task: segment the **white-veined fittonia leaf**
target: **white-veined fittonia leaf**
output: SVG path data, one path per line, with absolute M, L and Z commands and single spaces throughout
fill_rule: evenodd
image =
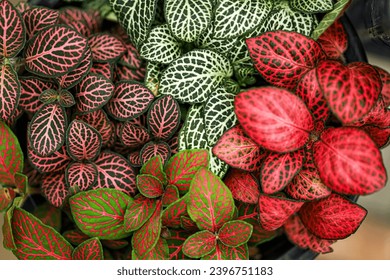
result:
M 124 45 L 121 40 L 110 34 L 106 34 L 95 34 L 88 38 L 88 43 L 91 49 L 92 53 L 92 57 L 94 62 L 107 62 L 114 61 L 118 59 L 125 53 L 126 49 Z
M 93 163 L 88 163 L 74 162 L 68 166 L 65 172 L 65 176 L 66 184 L 70 187 L 77 186 L 82 192 L 92 187 L 96 184 L 98 177 L 98 171 L 96 165 Z
M 213 5 L 211 0 L 194 0 L 190 1 L 186 0 L 165 0 L 165 17 L 172 32 L 174 36 L 185 42 L 192 42 L 196 40 L 202 32 L 206 29 L 209 24 L 211 20 L 212 16 Z
M 244 0 L 240 1 L 232 0 L 222 0 L 218 2 L 215 12 L 215 38 L 225 39 L 234 38 L 252 30 L 263 22 L 269 14 L 271 12 L 273 4 L 271 0 Z
M 332 10 L 333 6 L 333 1 L 331 0 L 290 0 L 289 4 L 290 4 L 291 8 L 306 13 L 324 13 L 329 11 Z
M 21 95 L 19 101 L 19 106 L 25 111 L 29 113 L 35 113 L 41 108 L 42 104 L 39 98 L 40 94 L 46 90 L 56 88 L 56 85 L 49 81 L 46 81 L 40 78 L 36 77 L 20 77 L 21 91 Z
M 114 91 L 114 86 L 110 80 L 101 75 L 95 74 L 89 74 L 76 86 L 76 93 L 75 97 L 77 106 L 76 107 L 78 112 L 84 113 L 93 111 L 97 110 L 101 108 L 108 102 L 112 95 Z
M 87 160 L 90 161 L 94 160 L 99 154 L 101 147 L 102 141 L 100 133 L 94 128 L 88 124 L 82 121 L 78 120 L 73 120 L 70 124 L 67 131 L 66 143 L 67 147 L 68 153 L 74 160 L 79 161 Z
M 111 6 L 114 12 L 118 18 L 121 24 L 126 30 L 132 42 L 139 48 L 147 37 L 150 31 L 153 21 L 154 21 L 157 2 L 157 0 L 110 0 Z
M 192 103 L 200 103 L 205 102 L 211 93 L 222 83 L 225 78 L 232 76 L 233 72 L 232 66 L 227 58 L 211 50 L 194 50 L 189 52 L 171 63 L 163 73 L 161 79 L 159 91 L 161 94 L 170 95 L 180 102 Z
M 2 119 L 7 121 L 11 119 L 11 118 L 18 106 L 19 100 L 21 93 L 21 89 L 17 74 L 13 69 L 11 65 L 5 64 L 7 65 L 0 65 L 0 120 Z
M 136 125 L 130 122 L 127 122 L 121 126 L 120 131 L 119 138 L 122 144 L 127 147 L 132 148 L 140 148 L 150 140 L 150 135 L 146 128 L 142 126 Z
M 158 96 L 158 93 L 160 81 L 162 73 L 162 70 L 163 66 L 159 63 L 149 61 L 147 64 L 145 77 L 144 82 L 147 88 L 156 96 Z
M 140 49 L 140 55 L 149 61 L 157 62 L 165 64 L 168 64 L 182 55 L 181 43 L 172 35 L 170 30 L 166 24 L 160 26 L 154 27 L 151 31 L 148 37 Z
M 28 129 L 28 134 L 31 146 L 38 155 L 44 156 L 48 156 L 52 154 L 60 148 L 64 144 L 65 138 L 65 134 L 67 126 L 67 118 L 65 110 L 59 104 L 53 103 L 45 105 L 35 114 L 30 123 Z
M 34 36 L 38 32 L 46 27 L 54 25 L 58 23 L 59 15 L 59 11 L 51 9 L 42 7 L 33 7 L 22 14 L 23 18 L 26 28 L 27 37 L 30 38 Z
M 43 195 L 48 201 L 52 205 L 56 207 L 61 207 L 65 200 L 68 195 L 68 187 L 65 182 L 65 172 L 60 172 L 58 173 L 48 173 L 43 176 L 42 179 L 41 191 Z
M 205 104 L 204 111 L 204 116 L 205 128 L 209 146 L 215 145 L 221 136 L 229 129 L 235 125 L 237 121 L 237 117 L 234 111 L 234 99 L 235 95 L 227 92 L 224 88 L 218 88 L 213 95 L 212 94 Z
M 113 97 L 109 101 L 106 106 L 107 113 L 117 120 L 122 120 L 122 121 L 134 119 L 142 114 L 147 110 L 154 98 L 154 95 L 143 84 L 131 81 L 120 81 L 115 85 L 115 89 Z
M 14 7 L 9 1 L 1 1 L 0 4 L 0 57 L 12 57 L 16 56 L 23 47 L 25 42 L 25 36 L 26 38 L 24 23 L 22 18 L 18 11 Z
M 209 147 L 208 149 L 210 161 L 209 165 L 210 171 L 211 171 L 216 175 L 221 178 L 223 178 L 227 172 L 229 168 L 229 165 L 225 163 L 225 162 L 221 160 L 212 153 L 212 147 Z
M 34 36 L 25 49 L 25 65 L 27 70 L 37 75 L 47 77 L 56 77 L 68 73 L 77 67 L 81 62 L 87 47 L 87 39 L 83 37 L 73 29 L 64 25 L 57 25 L 53 26 L 50 26 L 40 31 Z
M 152 158 L 156 156 L 160 156 L 165 163 L 170 157 L 171 153 L 170 146 L 166 143 L 162 141 L 158 142 L 152 142 L 152 141 L 145 144 L 140 152 L 141 163 L 145 163 Z

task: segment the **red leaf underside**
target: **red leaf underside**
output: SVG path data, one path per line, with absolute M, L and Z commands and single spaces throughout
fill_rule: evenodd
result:
M 141 147 L 148 142 L 151 138 L 148 131 L 145 127 L 136 125 L 131 123 L 132 122 L 127 122 L 121 126 L 119 138 L 120 138 L 122 144 L 129 148 L 139 148 Z
M 66 182 L 69 187 L 77 186 L 82 192 L 92 187 L 96 184 L 98 177 L 98 173 L 96 165 L 93 163 L 89 163 L 73 162 L 66 170 Z
M 353 124 L 353 126 L 357 126 L 359 127 L 365 125 L 372 125 L 383 128 L 388 128 L 390 125 L 390 110 L 386 104 L 382 97 L 380 97 L 375 104 L 368 114 L 367 114 L 362 118 L 358 121 Z
M 50 155 L 45 157 L 38 155 L 28 144 L 28 158 L 32 166 L 37 170 L 42 173 L 49 173 L 64 170 L 70 162 L 71 160 L 67 154 L 65 145 L 63 146 L 57 151 Z
M 91 48 L 92 52 L 93 60 L 97 62 L 107 62 L 112 61 L 118 59 L 123 55 L 126 50 L 121 40 L 112 35 L 108 34 L 95 34 L 88 38 L 88 43 Z
M 124 248 L 128 246 L 129 244 L 130 243 L 126 240 L 124 239 L 122 240 L 102 240 L 102 245 L 107 248 L 114 250 L 119 250 Z
M 387 146 L 390 142 L 390 128 L 379 128 L 375 126 L 370 126 L 369 125 L 361 127 L 372 139 L 376 144 L 378 148 L 383 148 Z
M 145 145 L 143 147 L 140 153 L 141 162 L 144 163 L 151 159 L 152 158 L 158 156 L 160 156 L 165 163 L 170 157 L 171 153 L 169 145 L 166 143 L 161 141 L 159 142 L 149 142 Z
M 65 200 L 68 195 L 68 187 L 65 180 L 65 175 L 62 171 L 61 173 L 51 173 L 43 175 L 42 180 L 41 190 L 42 194 L 46 197 L 50 204 L 56 207 L 61 207 Z
M 21 93 L 19 101 L 19 106 L 25 111 L 29 113 L 35 113 L 42 107 L 42 103 L 39 99 L 40 94 L 46 90 L 55 88 L 54 84 L 48 81 L 42 80 L 40 78 L 32 77 L 19 77 L 20 82 L 21 86 Z
M 386 105 L 386 107 L 390 106 L 390 73 L 379 67 L 375 66 L 374 67 L 377 71 L 379 73 L 382 84 L 382 89 L 381 94 L 384 101 Z
M 55 10 L 50 9 L 41 7 L 35 7 L 28 10 L 23 13 L 23 18 L 25 25 L 28 38 L 32 38 L 35 34 L 46 27 L 51 26 L 57 24 L 59 16 L 59 12 Z
M 157 201 L 140 195 L 134 199 L 133 203 L 129 205 L 125 212 L 124 221 L 125 231 L 129 232 L 137 230 L 150 218 L 155 211 L 157 205 Z
M 348 46 L 348 38 L 342 23 L 338 19 L 319 37 L 317 41 L 318 41 L 329 59 L 341 59 Z
M 10 65 L 1 65 L 0 72 L 0 120 L 10 120 L 15 112 L 17 108 L 19 101 L 21 89 L 17 74 Z
M 149 198 L 155 198 L 159 197 L 163 195 L 164 191 L 163 185 L 159 179 L 151 175 L 141 174 L 137 176 L 137 187 L 141 194 Z
M 231 169 L 224 179 L 224 182 L 231 192 L 235 200 L 241 201 L 245 203 L 254 204 L 258 203 L 258 198 L 260 194 L 259 186 L 257 182 L 253 176 L 248 172 L 236 169 Z

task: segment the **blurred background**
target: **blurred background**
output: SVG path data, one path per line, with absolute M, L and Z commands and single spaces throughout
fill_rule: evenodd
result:
M 334 252 L 320 256 L 316 259 L 325 260 L 347 259 L 352 260 L 364 259 L 369 260 L 390 259 L 390 182 L 388 181 L 386 187 L 379 192 L 363 197 L 359 197 L 358 202 L 369 211 L 365 220 L 356 233 L 344 240 L 339 241 L 333 245 Z M 390 72 L 390 0 L 353 0 L 351 5 L 347 12 L 355 27 L 367 51 L 369 63 L 383 68 Z M 15 259 L 12 253 L 4 249 L 2 245 L 3 236 L 0 229 L 0 260 L 6 260 Z M 388 172 L 388 177 L 390 177 L 390 146 L 382 151 L 383 158 Z M 3 216 L 0 214 L 0 225 L 3 225 Z M 11 2 L 18 3 L 18 0 L 11 0 Z

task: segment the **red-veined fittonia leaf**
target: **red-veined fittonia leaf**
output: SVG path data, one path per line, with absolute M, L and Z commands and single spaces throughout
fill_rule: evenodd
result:
M 261 194 L 259 197 L 259 220 L 261 225 L 264 229 L 268 231 L 272 231 L 277 229 L 281 227 L 286 222 L 288 218 L 299 210 L 303 206 L 304 202 L 297 201 L 281 197 L 265 195 Z
M 213 154 L 228 164 L 229 166 L 251 172 L 259 170 L 263 161 L 267 154 L 266 151 L 257 144 L 250 138 L 246 135 L 244 131 L 240 125 L 237 125 L 225 132 L 223 136 L 221 137 L 213 148 Z
M 26 2 L 19 2 L 15 7 L 20 13 L 21 14 L 22 14 L 29 9 L 32 8 L 31 4 Z
M 179 137 L 178 132 L 168 140 L 167 143 L 170 147 L 171 151 L 172 156 L 173 155 L 179 152 Z
M 133 234 L 131 243 L 133 248 L 138 256 L 142 257 L 152 250 L 157 243 L 160 236 L 162 224 L 161 222 L 162 206 L 161 201 L 157 201 L 156 207 L 154 212 L 146 222 L 136 231 Z
M 46 225 L 53 227 L 56 231 L 60 232 L 62 225 L 62 209 L 54 206 L 47 202 L 44 202 L 44 203 L 37 205 L 37 207 L 31 212 L 34 216 L 38 218 Z
M 319 42 L 322 48 L 326 54 L 329 59 L 342 59 L 344 53 L 347 49 L 348 45 L 348 39 L 347 34 L 345 30 L 341 21 L 337 20 L 318 38 L 317 42 Z
M 6 57 L 8 58 L 16 56 L 23 47 L 26 39 L 25 28 L 23 20 L 19 13 L 9 1 L 1 1 L 0 4 L 0 57 Z
M 348 124 L 358 120 L 370 111 L 376 102 L 381 91 L 381 81 L 377 71 L 369 64 L 361 62 L 357 62 L 351 63 L 345 66 L 341 62 L 329 60 L 324 60 L 319 63 L 316 71 L 319 84 L 331 110 L 344 124 Z
M 274 153 L 269 154 L 264 161 L 260 174 L 260 181 L 263 192 L 267 194 L 272 194 L 280 191 L 285 188 L 301 169 L 304 163 L 305 157 L 305 150 L 299 148 L 299 150 L 292 152 L 282 154 Z
M 296 245 L 304 249 L 309 249 L 317 253 L 329 253 L 334 250 L 330 247 L 335 241 L 323 239 L 319 238 L 311 233 L 304 225 L 298 215 L 292 215 L 286 222 L 284 225 L 284 230 L 289 240 Z
M 111 81 L 103 76 L 96 74 L 89 74 L 84 78 L 83 78 L 77 86 L 75 95 L 77 106 L 77 110 L 82 113 L 89 112 L 100 109 L 108 102 L 112 95 L 114 91 L 114 86 Z
M 360 195 L 369 194 L 379 190 L 385 186 L 386 182 L 386 171 L 384 167 L 381 154 L 375 143 L 366 133 L 359 129 L 350 127 L 344 127 L 340 128 L 330 128 L 324 131 L 319 141 L 314 144 L 314 161 L 318 169 L 321 179 L 328 187 L 337 192 L 344 194 L 358 194 Z
M 101 152 L 101 153 L 95 162 L 98 168 L 99 176 L 96 188 L 113 188 L 121 191 L 129 195 L 135 194 L 136 188 L 136 183 L 135 172 L 126 159 L 120 155 L 112 152 Z
M 165 163 L 170 157 L 171 153 L 170 148 L 168 144 L 162 141 L 156 142 L 151 141 L 144 145 L 141 151 L 140 152 L 140 156 L 142 163 L 146 162 L 150 159 L 156 156 L 160 156 Z
M 149 198 L 156 198 L 162 196 L 164 192 L 163 184 L 162 183 L 159 179 L 151 175 L 143 174 L 139 174 L 141 175 L 137 175 L 136 182 L 137 180 L 137 187 L 141 194 Z
M 15 191 L 11 188 L 1 188 L 0 191 L 0 212 L 1 212 L 8 209 L 8 208 L 12 203 L 16 195 Z
M 160 237 L 155 245 L 152 250 L 147 253 L 142 257 L 138 256 L 135 251 L 132 251 L 132 260 L 168 260 L 169 258 L 169 249 L 167 241 L 164 238 Z
M 110 63 L 103 63 L 93 62 L 91 67 L 90 69 L 90 73 L 100 74 L 101 75 L 110 80 L 114 79 L 113 78 L 113 65 Z
M 380 67 L 374 66 L 375 70 L 376 69 L 380 76 L 380 78 L 382 82 L 382 89 L 381 94 L 387 108 L 388 107 L 390 106 L 390 73 Z
M 242 245 L 237 247 L 231 247 L 227 246 L 220 242 L 218 242 L 214 251 L 213 252 L 203 257 L 202 256 L 202 260 L 248 260 L 249 256 L 249 252 L 247 244 Z
M 69 126 L 67 132 L 66 142 L 68 154 L 75 160 L 78 161 L 87 160 L 91 161 L 95 159 L 99 155 L 101 147 L 102 141 L 101 136 L 98 131 L 88 124 L 82 121 L 78 120 L 73 120 Z
M 343 239 L 354 233 L 358 228 L 368 212 L 363 207 L 348 200 L 340 195 L 334 193 L 326 198 L 316 201 L 305 203 L 299 212 L 299 215 L 303 223 L 308 230 L 319 238 L 328 239 Z
M 136 167 L 141 167 L 142 165 L 142 164 L 140 156 L 140 151 L 136 150 L 138 151 L 136 151 L 129 153 L 128 158 L 129 161 L 131 166 Z
M 11 221 L 13 214 L 13 210 L 16 208 L 13 206 L 7 210 L 4 215 L 4 220 L 2 228 L 3 239 L 3 243 L 2 244 L 4 248 L 5 249 L 12 250 L 16 249 L 16 247 L 13 236 L 12 232 L 12 228 Z
M 60 106 L 67 108 L 72 107 L 76 103 L 72 93 L 68 92 L 70 91 L 65 90 L 61 89 L 63 90 L 59 90 L 58 94 L 59 94 L 58 98 L 58 102 Z
M 68 73 L 77 67 L 81 62 L 87 47 L 87 42 L 86 38 L 82 37 L 78 32 L 71 28 L 63 25 L 56 25 L 54 26 L 50 26 L 37 33 L 25 49 L 25 55 L 26 59 L 25 64 L 27 70 L 37 75 L 47 77 L 56 77 Z
M 178 153 L 169 159 L 166 165 L 165 170 L 168 180 L 168 184 L 175 185 L 182 194 L 188 191 L 191 182 L 195 174 L 200 168 L 204 167 L 208 167 L 208 163 L 209 155 L 207 150 L 193 149 L 195 150 L 185 150 Z
M 12 231 L 16 247 L 17 248 L 13 252 L 18 259 L 42 260 L 48 260 L 52 259 L 57 260 L 64 260 L 71 259 L 73 248 L 70 243 L 65 240 L 62 236 L 51 227 L 43 224 L 40 220 L 24 210 L 16 207 L 13 212 L 12 222 Z
M 367 125 L 360 128 L 365 131 L 372 139 L 376 144 L 378 148 L 383 148 L 387 146 L 390 142 L 390 127 L 386 128 L 380 128 L 372 125 Z
M 168 244 L 169 250 L 169 259 L 172 260 L 180 260 L 187 259 L 187 257 L 183 254 L 182 249 L 184 242 L 188 237 L 190 234 L 183 230 L 170 230 L 170 234 L 166 239 Z
M 165 185 L 167 182 L 167 177 L 164 171 L 164 167 L 163 162 L 160 156 L 157 156 L 152 158 L 145 163 L 140 170 L 140 174 L 145 174 L 152 175 L 157 178 Z
M 44 91 L 39 95 L 39 101 L 43 103 L 44 104 L 50 104 L 55 102 L 58 101 L 59 98 L 58 91 L 53 89 L 49 89 Z
M 56 86 L 51 82 L 43 80 L 37 77 L 31 77 L 19 77 L 20 82 L 21 86 L 21 95 L 19 101 L 19 106 L 25 111 L 29 113 L 35 113 L 41 108 L 42 104 L 39 100 L 40 94 L 46 90 L 50 89 L 54 89 Z
M 59 173 L 50 173 L 43 175 L 42 180 L 41 190 L 42 194 L 46 197 L 50 204 L 56 207 L 61 207 L 67 197 L 69 192 L 66 184 L 65 175 L 64 171 Z
M 81 22 L 86 25 L 90 32 L 94 33 L 99 31 L 102 19 L 99 12 L 97 10 L 91 9 L 83 9 L 76 7 L 68 6 L 61 9 L 62 14 L 64 14 L 73 21 L 77 21 Z
M 23 175 L 24 173 L 28 178 L 28 182 L 31 188 L 32 187 L 37 187 L 40 185 L 41 179 L 41 173 L 32 167 L 28 160 L 26 160 L 25 163 L 23 171 Z
M 240 201 L 251 204 L 255 204 L 258 202 L 258 198 L 260 194 L 259 186 L 257 182 L 253 176 L 248 172 L 237 169 L 231 169 L 227 174 L 225 178 L 224 177 L 224 182 L 230 190 L 232 194 L 234 199 Z
M 148 128 L 155 138 L 163 140 L 167 140 L 175 133 L 179 126 L 181 117 L 179 103 L 169 95 L 161 97 L 154 101 L 148 111 L 147 120 Z
M 123 80 L 132 80 L 140 82 L 143 82 L 145 75 L 145 68 L 141 67 L 143 68 L 136 69 L 129 67 L 121 65 L 117 65 L 115 74 L 116 76 L 116 80 L 120 81 Z
M 75 230 L 68 230 L 66 231 L 62 234 L 66 240 L 67 240 L 72 244 L 77 246 L 89 239 L 89 236 L 83 233 L 78 229 L 73 229 Z
M 67 118 L 66 114 L 65 109 L 57 104 L 53 103 L 42 106 L 40 110 L 35 114 L 30 123 L 28 129 L 28 133 L 30 144 L 32 148 L 38 154 L 42 156 L 48 156 L 52 154 L 60 148 L 64 144 L 65 140 L 65 134 L 67 126 Z
M 289 89 L 293 89 L 304 74 L 315 67 L 318 61 L 325 56 L 319 44 L 315 41 L 305 36 L 298 33 L 285 31 L 273 31 L 264 33 L 258 37 L 252 38 L 246 40 L 250 55 L 256 68 L 263 77 L 271 84 Z
M 33 7 L 22 14 L 23 18 L 26 28 L 26 33 L 28 38 L 32 38 L 35 34 L 46 27 L 55 25 L 58 21 L 59 17 L 59 12 L 55 10 L 47 8 L 41 7 Z
M 98 237 L 103 240 L 106 239 L 110 239 L 114 240 L 121 239 L 129 235 L 125 230 L 123 222 L 124 222 L 124 216 L 128 205 L 133 201 L 131 197 L 118 190 L 110 189 L 97 189 L 99 190 L 84 191 L 70 197 L 69 202 L 71 210 L 75 223 L 82 232 L 92 237 Z
M 59 23 L 67 26 L 70 27 L 86 38 L 90 36 L 91 36 L 91 31 L 87 26 L 85 21 L 80 19 L 76 20 L 71 15 L 66 12 L 68 9 L 64 8 L 66 9 L 61 9 L 59 16 Z
M 163 206 L 167 206 L 176 201 L 180 198 L 180 195 L 177 187 L 173 185 L 168 185 L 167 187 L 166 185 L 164 192 L 162 196 L 162 200 Z
M 314 128 L 314 123 L 311 114 L 301 99 L 287 90 L 273 87 L 263 87 L 242 92 L 235 97 L 235 110 L 238 119 L 246 134 L 258 144 L 267 149 L 277 152 L 288 152 L 296 150 L 304 146 L 308 140 L 311 132 Z
M 48 156 L 41 156 L 38 154 L 28 145 L 28 157 L 29 161 L 33 168 L 37 170 L 42 173 L 49 173 L 64 170 L 71 160 L 66 151 L 66 145 L 63 146 L 52 154 Z
M 210 253 L 215 249 L 217 242 L 217 240 L 216 235 L 207 230 L 203 230 L 196 233 L 188 237 L 184 243 L 182 249 L 184 254 L 189 257 L 192 258 L 200 258 Z
M 306 73 L 303 77 L 299 82 L 295 91 L 295 94 L 302 99 L 312 114 L 315 120 L 319 120 L 326 121 L 330 114 L 330 110 L 328 106 L 327 102 L 323 94 L 317 79 L 316 72 L 316 68 Z
M 106 106 L 107 112 L 113 117 L 118 120 L 130 120 L 135 118 L 143 114 L 147 110 L 154 98 L 154 95 L 150 91 L 150 90 L 143 85 L 132 81 L 120 81 L 115 85 L 115 89 L 114 94 Z
M 69 187 L 73 186 L 77 186 L 82 191 L 84 191 L 95 185 L 98 178 L 98 173 L 96 165 L 93 163 L 88 163 L 74 162 L 68 166 L 66 170 L 65 175 L 66 182 Z
M 91 48 L 93 60 L 95 62 L 108 62 L 116 60 L 120 58 L 124 53 L 127 50 L 121 40 L 112 35 L 108 34 L 95 34 L 88 38 L 88 43 Z
M 139 148 L 143 146 L 145 144 L 151 139 L 150 135 L 148 131 L 145 127 L 133 124 L 132 122 L 127 122 L 122 125 L 120 129 L 119 138 L 122 144 L 127 147 L 130 148 Z
M 197 232 L 199 229 L 195 222 L 189 217 L 187 216 L 181 216 L 180 219 L 181 228 L 187 231 L 188 232 Z
M 115 250 L 119 250 L 124 248 L 128 246 L 129 244 L 129 243 L 126 239 L 122 239 L 120 240 L 102 240 L 102 245 L 109 249 Z
M 20 82 L 19 82 L 17 73 L 13 70 L 12 65 L 2 64 L 0 70 L 0 120 L 9 120 L 12 116 L 17 108 L 21 92 Z
M 18 172 L 22 172 L 24 160 L 23 153 L 20 146 L 17 138 L 10 128 L 4 123 L 0 121 L 0 136 L 1 134 L 0 143 L 0 183 L 6 185 L 14 185 L 15 181 L 13 176 Z
M 225 245 L 231 247 L 236 247 L 248 242 L 252 234 L 253 229 L 252 225 L 244 221 L 236 220 L 232 221 L 230 221 L 224 224 L 220 229 L 218 233 L 218 239 Z
M 15 186 L 17 190 L 18 190 L 20 194 L 26 194 L 29 184 L 27 175 L 26 175 L 22 173 L 18 172 L 14 174 Z
M 187 215 L 187 195 L 183 196 L 183 197 L 171 204 L 163 211 L 162 216 L 162 225 L 170 228 L 179 228 L 181 225 L 181 217 Z
M 129 232 L 134 231 L 140 228 L 151 216 L 155 211 L 157 204 L 157 200 L 148 198 L 141 195 L 139 195 L 134 198 L 133 203 L 129 204 L 126 210 L 124 217 L 124 226 L 126 231 Z
M 358 121 L 352 124 L 352 126 L 355 126 L 360 127 L 366 125 L 373 125 L 382 128 L 388 128 L 390 125 L 390 109 L 385 102 L 382 97 L 381 95 L 373 107 L 369 112 L 369 113 L 364 116 Z
M 75 260 L 102 260 L 104 259 L 103 254 L 103 248 L 101 243 L 98 238 L 92 238 L 85 241 L 75 248 L 72 254 L 72 259 Z
M 196 173 L 191 182 L 190 188 L 188 193 L 189 195 L 187 202 L 188 203 L 187 208 L 188 213 L 191 218 L 197 225 L 201 229 L 209 230 L 214 233 L 220 229 L 222 225 L 232 219 L 234 211 L 234 201 L 231 193 L 228 187 L 223 183 L 219 177 L 215 175 L 210 171 L 203 167 Z

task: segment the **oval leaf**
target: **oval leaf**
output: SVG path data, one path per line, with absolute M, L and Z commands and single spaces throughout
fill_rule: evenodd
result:
M 338 19 L 319 37 L 317 41 L 321 44 L 321 46 L 329 59 L 342 59 L 344 53 L 348 47 L 348 39 L 347 34 L 342 23 Z
M 26 112 L 34 114 L 40 109 L 43 104 L 39 99 L 40 94 L 46 90 L 52 89 L 56 88 L 54 84 L 48 81 L 46 81 L 36 77 L 20 77 L 21 93 L 19 102 L 19 106 Z
M 0 72 L 0 120 L 10 120 L 12 116 L 17 108 L 19 100 L 21 93 L 20 82 L 19 82 L 17 73 L 13 69 L 10 65 L 1 65 Z
M 64 171 L 60 173 L 50 173 L 43 176 L 42 179 L 41 191 L 48 201 L 52 205 L 56 207 L 61 207 L 68 196 L 69 192 L 69 188 L 66 184 Z
M 94 62 L 108 62 L 119 59 L 123 55 L 126 50 L 124 45 L 121 40 L 110 34 L 95 34 L 88 38 L 88 45 L 90 46 L 92 53 L 92 57 Z
M 241 201 L 245 203 L 252 204 L 257 204 L 258 200 L 260 194 L 259 185 L 251 174 L 247 172 L 236 169 L 231 169 L 224 179 L 224 182 L 231 192 L 235 200 Z
M 145 145 L 144 146 L 140 152 L 140 154 L 141 162 L 144 163 L 148 161 L 150 159 L 156 156 L 160 156 L 165 163 L 170 157 L 171 153 L 169 145 L 166 143 L 161 141 L 159 142 L 149 142 Z
M 23 19 L 25 24 L 27 36 L 31 38 L 38 32 L 46 27 L 56 25 L 58 21 L 59 17 L 59 12 L 48 8 L 40 7 L 34 7 L 29 9 L 23 13 Z
M 162 196 L 162 200 L 163 206 L 167 206 L 176 201 L 180 198 L 180 195 L 177 187 L 173 185 L 169 185 L 165 187 L 165 190 Z
M 140 195 L 134 198 L 134 202 L 130 204 L 126 210 L 124 218 L 124 225 L 126 232 L 129 232 L 137 230 L 148 220 L 155 211 L 156 207 L 156 200 L 152 199 Z
M 39 156 L 28 144 L 28 158 L 31 165 L 37 170 L 42 173 L 49 173 L 64 170 L 69 163 L 70 163 L 71 159 L 67 154 L 65 145 L 60 148 L 59 150 L 48 156 Z
M 244 221 L 240 221 L 236 220 L 234 221 L 230 221 L 224 224 L 221 228 L 218 233 L 219 240 L 225 245 L 231 247 L 237 247 L 246 243 L 247 243 L 251 236 L 252 235 L 253 227 L 252 225 Z
M 181 217 L 187 215 L 187 195 L 184 195 L 183 197 L 171 204 L 163 211 L 162 216 L 162 222 L 163 226 L 169 227 L 172 228 L 179 228 L 181 225 Z
M 145 163 L 140 170 L 140 174 L 146 174 L 151 175 L 157 178 L 165 185 L 166 185 L 167 181 L 167 177 L 164 171 L 164 167 L 163 162 L 160 156 L 157 156 L 152 158 Z
M 90 69 L 90 73 L 99 74 L 110 80 L 113 80 L 113 75 L 114 77 L 113 71 L 113 67 L 112 63 L 102 62 L 104 63 L 93 62 L 93 63 Z
M 164 192 L 163 185 L 159 179 L 151 175 L 141 174 L 137 176 L 137 187 L 141 194 L 149 198 L 156 198 L 162 196 Z
M 214 250 L 216 246 L 217 242 L 216 236 L 208 230 L 204 230 L 196 233 L 188 237 L 184 243 L 182 249 L 184 254 L 189 257 L 192 258 L 200 258 L 208 254 Z
M 136 125 L 130 122 L 127 122 L 122 125 L 120 129 L 120 133 L 119 137 L 122 144 L 127 147 L 130 148 L 139 148 L 143 146 L 145 144 L 151 139 L 150 135 L 148 131 L 145 127 Z
M 92 238 L 85 241 L 75 248 L 72 254 L 72 259 L 75 260 L 102 260 L 104 259 L 103 254 L 103 248 L 101 243 L 98 238 Z
M 94 186 L 97 181 L 98 177 L 98 173 L 96 165 L 92 163 L 83 163 L 75 162 L 67 167 L 65 175 L 66 179 L 66 182 L 69 187 L 77 186 L 82 192 Z

